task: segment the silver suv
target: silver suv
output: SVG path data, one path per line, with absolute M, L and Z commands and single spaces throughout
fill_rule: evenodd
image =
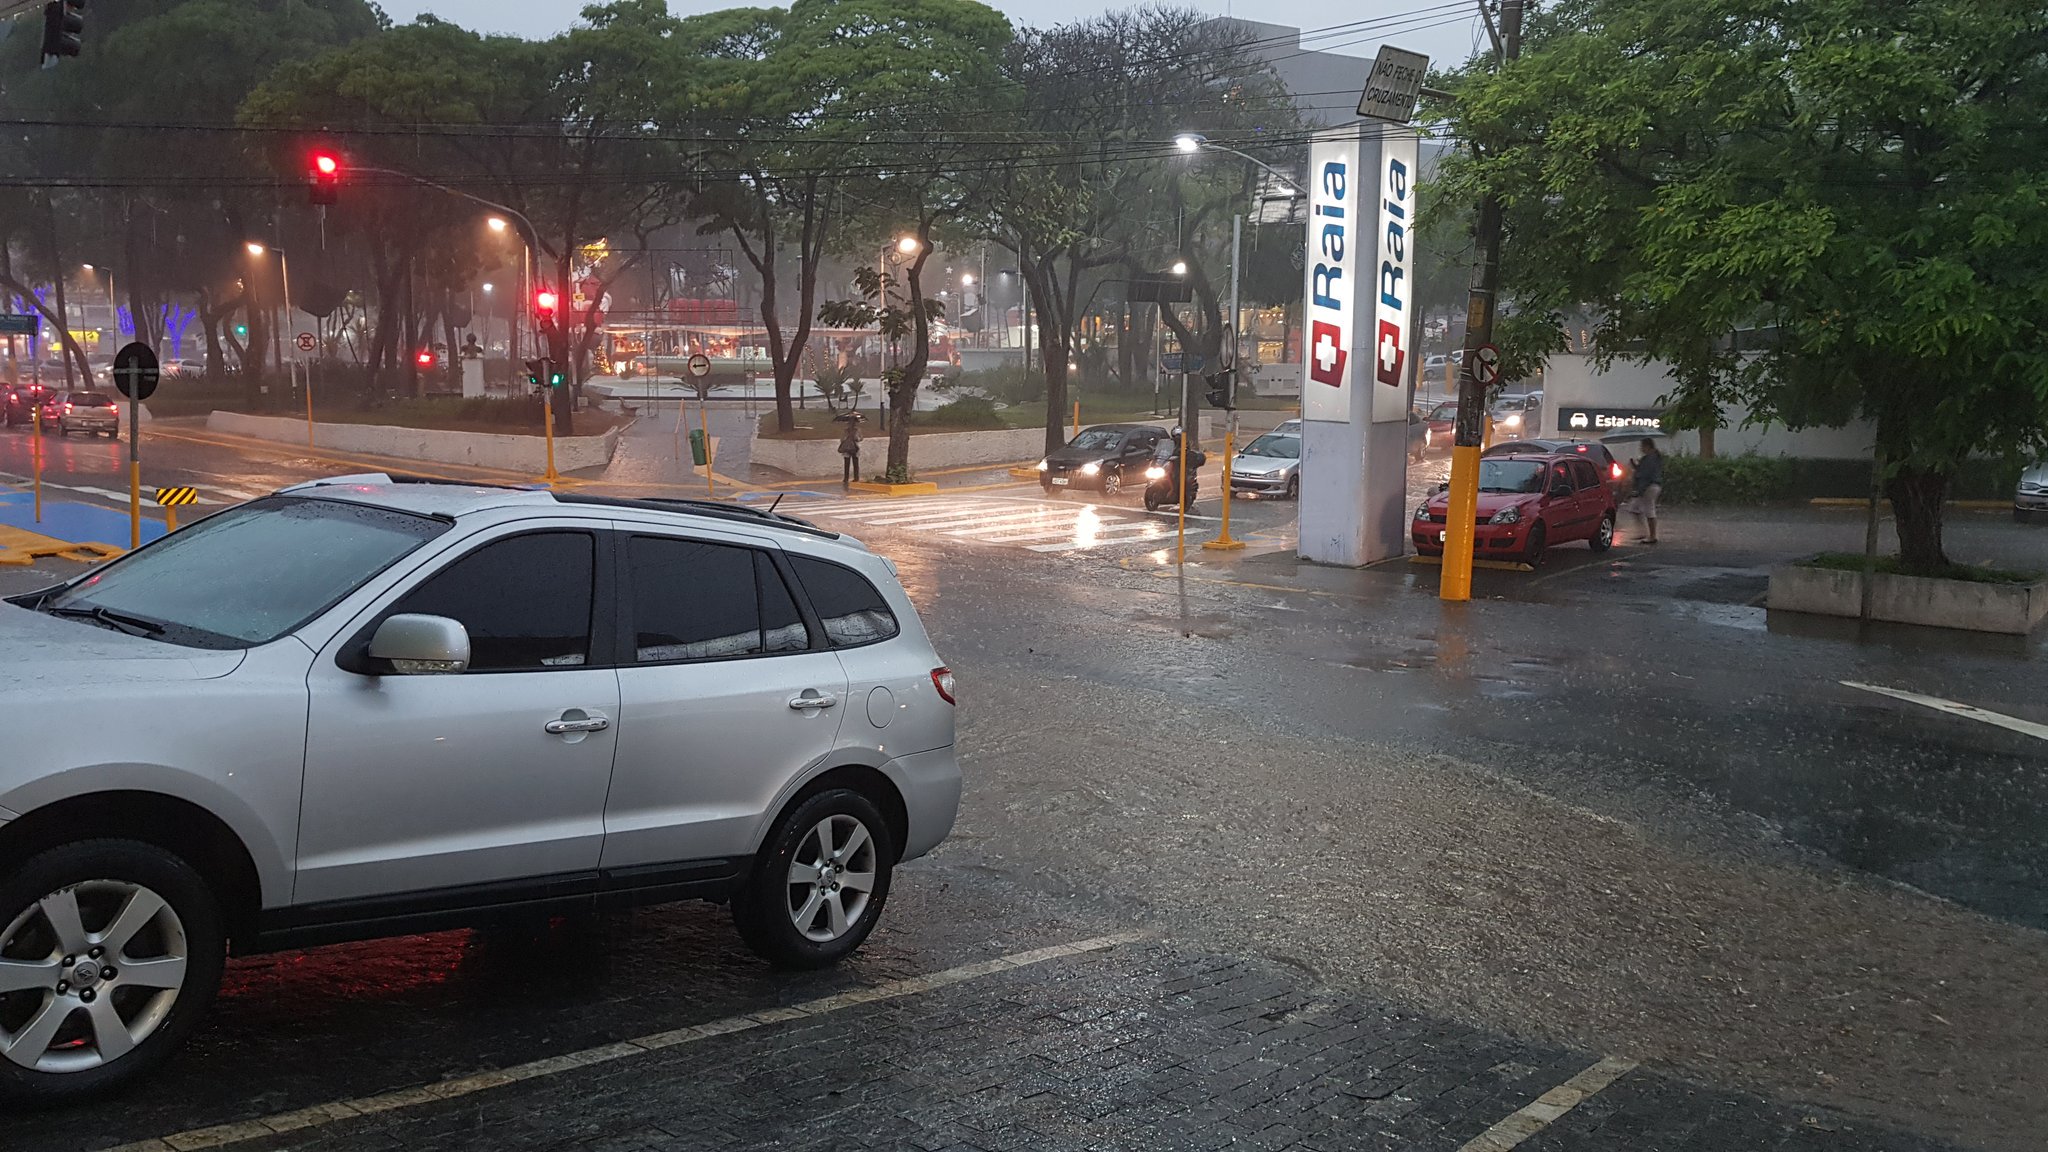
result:
M 216 991 L 226 955 L 686 898 L 729 901 L 741 937 L 772 964 L 815 968 L 844 958 L 873 930 L 889 891 L 892 865 L 932 850 L 951 830 L 960 791 L 952 685 L 889 563 L 850 540 L 771 512 L 709 502 L 625 500 L 400 480 L 374 474 L 303 484 L 217 514 L 63 585 L 0 604 L 0 709 L 14 718 L 61 713 L 67 722 L 20 728 L 0 760 L 0 1099 L 61 1101 L 110 1087 L 159 1064 L 194 1027 Z

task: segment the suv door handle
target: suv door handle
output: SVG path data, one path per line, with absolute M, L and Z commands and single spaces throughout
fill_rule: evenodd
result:
M 594 715 L 579 719 L 560 719 L 549 721 L 543 727 L 547 733 L 557 735 L 603 731 L 609 727 L 609 719 L 603 716 Z
M 828 693 L 821 693 L 808 689 L 802 694 L 788 699 L 788 706 L 798 711 L 812 708 L 827 708 L 835 706 L 838 701 L 836 697 Z

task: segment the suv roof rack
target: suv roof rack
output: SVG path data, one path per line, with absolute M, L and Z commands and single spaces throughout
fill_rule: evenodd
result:
M 634 508 L 658 511 L 681 512 L 734 521 L 789 529 L 829 539 L 840 539 L 839 533 L 819 528 L 807 520 L 758 508 L 728 502 L 705 499 L 659 497 L 616 497 L 577 493 L 555 493 L 556 501 L 565 503 Z

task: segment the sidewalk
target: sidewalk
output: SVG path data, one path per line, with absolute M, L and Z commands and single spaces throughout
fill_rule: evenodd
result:
M 32 492 L 13 488 L 0 489 L 0 564 L 24 567 L 45 556 L 91 563 L 125 553 L 131 525 L 127 513 L 82 503 L 44 499 L 38 521 Z M 165 535 L 165 523 L 144 517 L 141 536 L 145 543 Z

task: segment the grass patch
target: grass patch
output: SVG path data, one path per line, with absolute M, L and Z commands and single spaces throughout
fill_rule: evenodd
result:
M 2010 571 L 1967 565 L 1951 565 L 1947 569 L 1935 572 L 1905 571 L 1897 556 L 1881 556 L 1876 559 L 1876 571 L 1881 574 L 1911 576 L 1953 580 L 1974 583 L 2024 585 L 2043 579 L 2041 574 Z M 1863 572 L 1865 559 L 1861 553 L 1825 553 L 1804 562 L 1799 566 L 1838 571 Z

